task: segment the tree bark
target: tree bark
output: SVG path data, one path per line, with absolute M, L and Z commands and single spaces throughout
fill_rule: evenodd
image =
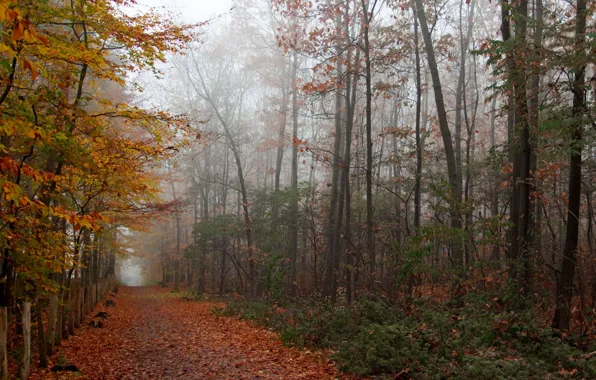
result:
M 336 234 L 335 226 L 337 225 L 339 192 L 339 186 L 338 186 L 340 171 L 342 132 L 342 114 L 341 110 L 342 106 L 342 96 L 340 91 L 336 91 L 335 98 L 335 131 L 333 151 L 333 159 L 330 204 L 329 216 L 327 228 L 327 239 L 328 243 L 323 284 L 323 293 L 334 300 L 336 296 L 336 279 L 337 273 L 335 272 Z M 336 56 L 341 57 L 340 40 L 339 36 L 341 29 L 341 13 L 338 12 L 335 21 L 336 25 L 338 47 L 337 45 Z M 336 76 L 339 80 L 343 74 L 343 60 L 340 58 L 337 63 L 336 72 Z M 336 0 L 336 6 L 340 3 Z
M 429 30 L 422 0 L 415 0 L 416 10 L 417 16 L 419 20 L 426 51 L 429 68 L 433 84 L 439 126 L 443 142 L 447 164 L 447 168 L 450 190 L 449 198 L 451 218 L 451 227 L 456 231 L 460 231 L 462 227 L 461 212 L 462 190 L 462 186 L 457 169 L 457 164 L 446 111 L 440 77 L 438 67 L 432 42 L 432 37 Z M 460 242 L 456 242 L 453 247 L 453 260 L 460 273 L 463 269 L 463 251 Z
M 47 351 L 46 344 L 46 340 L 44 332 L 43 322 L 42 318 L 43 310 L 41 303 L 41 298 L 38 296 L 36 300 L 36 320 L 38 331 L 38 338 L 39 360 L 39 366 L 42 368 L 46 368 L 48 365 Z
M 416 150 L 416 165 L 415 178 L 414 201 L 414 225 L 415 233 L 418 234 L 421 226 L 421 186 L 422 164 L 422 155 L 421 122 L 422 93 L 421 72 L 421 67 L 418 24 L 418 20 L 416 17 L 416 12 L 415 5 L 412 3 L 412 8 L 414 15 L 414 34 L 416 77 L 416 109 L 415 128 Z
M 296 297 L 297 293 L 297 276 L 296 269 L 298 242 L 298 202 L 299 198 L 298 185 L 298 147 L 297 143 L 298 139 L 298 124 L 297 85 L 298 54 L 294 51 L 293 55 L 292 78 L 292 138 L 293 136 L 292 153 L 291 188 L 292 192 L 290 208 L 290 235 L 289 258 L 290 263 L 288 283 L 290 297 Z
M 8 321 L 8 308 L 4 307 L 0 307 L 0 371 L 0 380 L 4 380 L 8 379 Z
M 375 283 L 376 269 L 375 238 L 373 222 L 373 194 L 372 190 L 373 174 L 373 152 L 372 129 L 372 63 L 370 53 L 371 48 L 370 43 L 369 32 L 374 10 L 369 10 L 368 4 L 368 0 L 362 0 L 362 4 L 364 17 L 364 41 L 365 69 L 366 91 L 366 216 L 366 233 L 367 249 L 369 257 L 369 289 L 373 294 L 376 287 Z
M 575 121 L 572 133 L 569 175 L 567 227 L 560 279 L 557 289 L 556 307 L 552 327 L 560 330 L 568 330 L 570 326 L 571 312 L 578 242 L 581 195 L 583 118 L 585 111 L 586 101 L 584 85 L 586 65 L 585 38 L 586 32 L 587 0 L 577 0 L 575 30 L 575 49 L 577 58 L 573 61 L 578 65 L 574 68 L 573 99 L 573 113 Z
M 22 380 L 28 379 L 30 373 L 31 355 L 31 302 L 24 302 L 23 305 L 22 317 L 23 339 L 23 344 L 22 348 L 21 361 L 19 367 L 19 378 Z

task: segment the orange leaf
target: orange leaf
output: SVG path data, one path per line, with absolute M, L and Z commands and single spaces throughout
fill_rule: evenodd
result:
M 24 65 L 26 70 L 27 68 L 31 73 L 32 79 L 35 81 L 38 75 L 38 71 L 37 70 L 31 62 L 27 60 L 24 60 Z
M 15 26 L 12 33 L 12 40 L 15 41 L 22 39 L 22 36 L 23 38 L 25 28 L 23 23 L 20 20 Z
M 50 44 L 49 40 L 42 36 L 37 36 L 37 37 L 45 46 L 49 46 Z

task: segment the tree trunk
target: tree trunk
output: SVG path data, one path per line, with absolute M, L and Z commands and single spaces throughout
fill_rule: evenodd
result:
M 38 337 L 39 359 L 39 366 L 42 368 L 46 368 L 48 365 L 47 351 L 46 344 L 46 340 L 44 332 L 42 316 L 43 310 L 40 297 L 38 296 L 36 300 L 36 321 L 38 329 Z
M 180 262 L 181 258 L 180 251 L 180 210 L 178 210 L 179 206 L 176 205 L 177 210 L 175 210 L 175 236 L 176 248 L 174 263 L 174 291 L 178 291 L 180 278 Z M 177 202 L 177 196 L 174 182 L 170 181 L 170 185 L 172 193 L 172 198 L 174 202 Z M 168 171 L 171 175 L 172 171 L 170 165 L 168 165 Z
M 30 373 L 31 355 L 31 302 L 23 302 L 22 318 L 23 338 L 23 344 L 22 348 L 21 361 L 19 367 L 19 378 L 22 380 L 28 379 Z
M 290 266 L 289 270 L 288 287 L 290 297 L 296 297 L 297 293 L 297 278 L 296 267 L 298 243 L 298 202 L 299 198 L 298 185 L 298 147 L 297 143 L 298 139 L 298 124 L 297 85 L 298 54 L 295 51 L 293 55 L 292 78 L 292 122 L 293 126 L 292 133 L 293 140 L 292 149 L 292 160 L 291 183 L 292 192 L 290 208 L 290 231 L 289 262 Z
M 440 77 L 430 32 L 428 26 L 422 0 L 415 0 L 417 16 L 419 20 L 426 51 L 429 68 L 433 84 L 438 119 L 445 152 L 450 189 L 449 199 L 451 218 L 451 227 L 456 231 L 460 231 L 462 226 L 461 213 L 461 203 L 462 199 L 461 182 L 458 175 L 456 159 L 444 101 Z M 453 252 L 453 260 L 460 273 L 463 269 L 463 252 L 460 241 L 454 243 Z
M 585 79 L 586 61 L 585 42 L 587 9 L 586 0 L 577 0 L 575 34 L 575 49 L 577 58 L 573 61 L 577 63 L 574 72 L 573 95 L 573 114 L 575 118 L 572 134 L 569 176 L 567 223 L 567 227 L 560 279 L 557 289 L 556 308 L 552 324 L 553 328 L 561 330 L 568 330 L 570 326 L 571 312 L 571 306 L 573 295 L 573 286 L 575 274 L 579 228 L 580 205 L 581 201 L 582 155 L 583 118 L 585 111 L 585 102 L 586 102 L 584 85 Z
M 497 268 L 500 266 L 501 257 L 500 252 L 500 237 L 499 224 L 497 219 L 500 213 L 499 210 L 499 192 L 498 192 L 500 184 L 499 177 L 500 170 L 494 163 L 493 174 L 494 178 L 492 182 L 491 209 L 491 213 L 492 221 L 491 226 L 494 240 L 492 245 L 491 260 Z M 496 144 L 495 140 L 496 122 L 496 96 L 491 100 L 490 123 L 490 144 L 491 154 L 496 162 Z
M 8 379 L 8 339 L 7 341 L 8 333 L 8 307 L 0 307 L 0 371 L 0 380 L 4 380 Z
M 225 288 L 226 266 L 226 259 L 228 246 L 228 242 L 226 238 L 222 243 L 223 245 L 222 253 L 221 258 L 220 279 L 219 292 L 220 296 L 224 294 Z
M 372 129 L 372 72 L 371 74 L 372 65 L 370 53 L 371 48 L 369 36 L 370 24 L 372 21 L 374 9 L 369 12 L 367 0 L 362 0 L 363 13 L 365 18 L 364 31 L 365 74 L 366 84 L 366 215 L 366 233 L 367 249 L 369 257 L 369 290 L 374 293 L 376 287 L 375 283 L 376 269 L 375 238 L 373 222 L 373 195 L 372 191 L 373 169 L 373 152 Z
M 201 192 L 202 207 L 201 208 L 201 223 L 207 223 L 209 219 L 209 200 L 210 192 L 211 170 L 210 163 L 211 159 L 210 148 L 205 148 L 204 174 L 206 178 Z M 198 287 L 198 294 L 201 295 L 205 293 L 206 279 L 206 260 L 208 245 L 205 237 L 199 237 L 200 241 L 198 242 L 199 248 L 199 264 Z
M 351 63 L 351 51 L 348 52 L 348 72 L 346 86 L 346 131 L 345 144 L 341 182 L 340 186 L 343 189 L 345 201 L 345 224 L 344 237 L 348 244 L 346 251 L 345 275 L 346 289 L 346 303 L 351 304 L 353 297 L 352 277 L 353 255 L 351 225 L 351 220 L 352 216 L 350 178 L 352 137 L 356 104 L 356 98 L 359 75 L 359 70 L 360 50 L 358 50 L 354 60 L 354 64 Z M 348 25 L 346 21 L 345 26 L 347 36 Z M 348 12 L 346 8 L 346 20 Z
M 421 65 L 419 40 L 418 21 L 416 17 L 416 10 L 414 5 L 412 5 L 414 16 L 414 33 L 415 55 L 416 77 L 416 109 L 415 128 L 416 150 L 416 165 L 415 178 L 414 201 L 414 225 L 415 233 L 418 234 L 421 226 L 421 186 L 422 164 L 422 154 L 421 123 L 422 90 L 421 75 Z
M 336 90 L 335 99 L 335 131 L 333 153 L 333 159 L 330 204 L 329 216 L 327 228 L 327 237 L 328 243 L 323 286 L 323 291 L 324 295 L 329 296 L 334 300 L 336 291 L 336 279 L 337 273 L 335 273 L 336 231 L 339 195 L 339 190 L 338 186 L 340 171 L 340 160 L 342 136 L 342 96 L 340 91 Z M 338 12 L 335 19 L 336 26 L 338 47 L 337 48 L 337 55 L 341 57 L 340 41 L 339 37 L 341 29 L 341 13 Z M 343 74 L 343 60 L 340 58 L 337 63 L 336 72 L 336 76 L 339 80 Z
M 57 319 L 58 305 L 58 295 L 49 295 L 49 310 L 48 321 L 46 350 L 48 355 L 52 355 L 54 347 L 56 330 Z
M 256 286 L 255 263 L 252 235 L 252 220 L 250 216 L 249 209 L 248 197 L 240 153 L 227 123 L 216 108 L 214 104 L 212 104 L 218 118 L 224 127 L 225 133 L 229 144 L 235 159 L 242 198 L 242 208 L 244 212 L 244 219 L 248 254 L 249 276 L 249 295 L 252 297 L 256 296 Z

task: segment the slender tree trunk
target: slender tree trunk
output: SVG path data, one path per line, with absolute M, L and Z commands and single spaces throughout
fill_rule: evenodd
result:
M 285 135 L 287 123 L 288 105 L 288 83 L 286 71 L 286 59 L 284 58 L 282 65 L 282 81 L 281 86 L 282 104 L 281 108 L 282 116 L 282 120 L 278 136 L 278 143 L 279 145 L 277 149 L 274 185 L 275 198 L 272 204 L 272 228 L 274 239 L 274 249 L 278 245 L 277 241 L 279 238 L 278 233 L 279 203 L 280 179 L 282 170 L 283 158 L 286 147 L 285 146 Z M 296 92 L 295 83 L 293 85 L 292 94 Z
M 575 30 L 575 49 L 577 58 L 573 61 L 577 64 L 574 71 L 573 96 L 573 113 L 575 121 L 572 133 L 569 175 L 567 226 L 560 280 L 557 289 L 556 308 L 552 324 L 553 328 L 561 330 L 568 330 L 570 326 L 571 312 L 571 306 L 573 295 L 573 286 L 575 274 L 578 242 L 581 195 L 583 118 L 585 113 L 586 101 L 584 85 L 585 80 L 586 60 L 585 44 L 587 9 L 587 0 L 577 0 Z
M 290 263 L 288 283 L 289 287 L 289 293 L 290 297 L 296 297 L 297 293 L 297 278 L 296 267 L 298 243 L 298 202 L 299 198 L 298 187 L 298 146 L 296 142 L 298 141 L 298 116 L 297 93 L 296 83 L 297 81 L 298 55 L 295 51 L 293 55 L 292 78 L 292 119 L 293 129 L 292 160 L 291 183 L 292 193 L 290 211 L 290 236 L 289 259 Z
M 528 101 L 526 87 L 526 71 L 523 57 L 527 48 L 526 44 L 528 7 L 527 0 L 520 0 L 517 5 L 516 31 L 514 52 L 516 59 L 512 74 L 515 104 L 515 129 L 519 134 L 519 150 L 513 163 L 514 176 L 518 176 L 514 181 L 514 201 L 511 206 L 518 209 L 511 212 L 516 234 L 513 235 L 512 251 L 510 255 L 512 260 L 511 277 L 520 294 L 528 294 L 530 285 L 530 254 L 531 234 L 530 227 L 533 216 L 532 206 L 530 197 L 532 185 L 531 163 L 532 157 L 531 134 L 529 122 Z
M 414 225 L 415 233 L 418 234 L 421 226 L 421 186 L 422 164 L 422 151 L 423 151 L 421 135 L 421 118 L 422 96 L 421 69 L 420 50 L 418 24 L 418 20 L 416 17 L 416 10 L 414 4 L 412 5 L 414 16 L 414 33 L 415 55 L 416 77 L 416 120 L 415 118 L 416 158 L 415 187 L 414 192 Z
M 201 192 L 201 199 L 202 203 L 201 210 L 201 222 L 206 223 L 208 222 L 210 215 L 209 203 L 211 174 L 211 152 L 210 148 L 205 149 L 204 173 L 205 177 L 204 185 Z M 200 235 L 198 244 L 199 248 L 199 263 L 198 286 L 198 294 L 201 295 L 205 293 L 206 279 L 206 264 L 208 244 L 206 237 Z
M 21 356 L 21 360 L 19 368 L 19 378 L 24 380 L 28 378 L 30 372 L 31 356 L 31 302 L 24 302 L 23 305 L 22 317 L 23 335 L 23 342 Z
M 220 265 L 221 265 L 220 272 L 220 279 L 219 292 L 220 296 L 224 294 L 225 288 L 225 279 L 227 270 L 226 265 L 226 259 L 228 247 L 228 243 L 227 239 L 226 239 L 222 241 L 223 246 Z
M 179 287 L 180 273 L 180 259 L 181 261 L 180 252 L 180 210 L 175 210 L 175 244 L 176 249 L 174 263 L 174 291 L 178 291 Z M 177 202 L 177 197 L 174 182 L 170 182 L 171 189 L 172 193 L 172 198 L 174 202 Z M 168 169 L 171 174 L 171 169 L 168 165 Z M 176 207 L 179 208 L 178 204 Z
M 352 147 L 352 134 L 354 123 L 356 96 L 359 74 L 359 70 L 360 50 L 358 49 L 355 56 L 354 63 L 352 63 L 352 50 L 349 48 L 347 59 L 348 65 L 347 69 L 345 99 L 346 97 L 346 131 L 342 173 L 342 188 L 344 192 L 345 202 L 345 222 L 344 239 L 348 242 L 345 255 L 345 277 L 346 303 L 351 304 L 353 297 L 352 276 L 353 258 L 353 248 L 350 244 L 352 240 L 351 227 L 352 208 L 351 207 L 351 189 L 350 178 Z M 349 2 L 347 2 L 344 17 L 344 32 L 348 43 L 350 39 L 349 22 Z
M 328 243 L 323 286 L 323 293 L 334 300 L 336 291 L 336 279 L 337 273 L 335 272 L 336 250 L 336 231 L 339 195 L 339 184 L 341 153 L 342 131 L 342 96 L 340 91 L 336 91 L 335 98 L 335 131 L 333 151 L 333 158 L 330 205 L 329 216 L 327 231 L 327 239 Z M 336 55 L 341 56 L 340 42 L 341 20 L 341 13 L 338 12 L 335 20 L 336 26 L 338 46 Z M 343 74 L 343 59 L 338 59 L 336 70 L 336 77 L 340 79 Z M 339 5 L 338 0 L 335 5 Z
M 238 179 L 240 186 L 240 191 L 242 199 L 242 209 L 244 213 L 244 219 L 248 256 L 249 278 L 249 294 L 252 298 L 256 296 L 256 278 L 254 250 L 252 235 L 252 221 L 249 210 L 248 195 L 240 153 L 230 127 L 227 121 L 220 112 L 210 95 L 204 82 L 200 82 L 205 93 L 205 98 L 210 105 L 224 129 L 225 134 L 236 163 Z
M 39 366 L 42 368 L 46 368 L 48 365 L 47 351 L 46 344 L 46 340 L 44 332 L 43 322 L 42 318 L 43 310 L 41 303 L 41 298 L 38 296 L 36 300 L 36 320 L 38 331 L 38 339 L 39 361 Z
M 509 157 L 509 161 L 513 168 L 510 178 L 511 188 L 510 186 L 509 219 L 512 225 L 507 234 L 508 246 L 508 256 L 511 261 L 517 259 L 519 250 L 518 245 L 519 198 L 516 191 L 516 182 L 519 177 L 519 166 L 514 164 L 519 153 L 516 150 L 516 133 L 515 129 L 516 123 L 516 105 L 514 72 L 515 70 L 515 57 L 512 51 L 508 51 L 505 58 L 506 62 L 506 73 L 507 79 L 506 83 L 508 92 L 507 101 L 507 122 Z M 503 0 L 501 4 L 501 32 L 504 43 L 508 43 L 512 40 L 511 31 L 511 5 L 508 0 Z M 512 273 L 510 273 L 510 278 L 517 277 Z
M 445 152 L 450 189 L 449 199 L 450 203 L 451 223 L 451 227 L 456 231 L 460 231 L 462 227 L 461 212 L 462 191 L 457 168 L 457 164 L 446 111 L 440 77 L 431 36 L 426 17 L 422 0 L 415 0 L 416 9 L 426 50 L 428 64 L 432 79 L 440 131 L 442 138 Z M 459 272 L 463 271 L 463 252 L 460 241 L 456 241 L 453 247 L 453 260 Z
M 499 215 L 499 173 L 500 171 L 494 163 L 493 174 L 494 178 L 492 182 L 491 211 L 492 222 L 491 225 L 493 232 L 494 241 L 492 245 L 491 259 L 494 263 L 495 267 L 499 267 L 501 259 L 500 250 L 500 237 L 499 224 L 497 219 Z M 490 122 L 490 142 L 491 154 L 496 162 L 496 144 L 495 140 L 496 120 L 496 103 L 497 99 L 495 95 L 491 101 Z
M 58 307 L 58 295 L 49 295 L 49 306 L 48 325 L 47 330 L 46 349 L 47 355 L 52 355 L 54 347 L 57 321 Z
M 0 307 L 0 380 L 8 380 L 8 307 Z
M 461 153 L 462 127 L 462 113 L 465 106 L 465 100 L 463 96 L 466 80 L 465 76 L 466 70 L 467 52 L 472 30 L 472 26 L 468 19 L 468 27 L 467 32 L 464 36 L 463 27 L 463 13 L 464 1 L 462 0 L 459 5 L 459 21 L 460 43 L 460 54 L 459 71 L 456 92 L 455 121 L 455 147 L 456 165 L 458 176 L 458 182 L 462 182 L 463 174 Z M 473 7 L 474 3 L 470 6 Z
M 372 9 L 369 13 L 368 0 L 362 0 L 362 4 L 364 17 L 364 43 L 365 65 L 366 93 L 366 215 L 366 233 L 367 249 L 369 257 L 369 290 L 374 294 L 376 286 L 375 284 L 376 268 L 375 239 L 373 220 L 373 194 L 372 190 L 373 174 L 373 152 L 372 129 L 372 71 L 371 51 L 369 34 L 370 26 L 373 16 Z

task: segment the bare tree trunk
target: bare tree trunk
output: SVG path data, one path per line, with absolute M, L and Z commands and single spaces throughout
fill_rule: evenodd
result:
M 42 368 L 46 368 L 48 365 L 47 351 L 45 334 L 44 333 L 43 322 L 42 318 L 43 310 L 41 302 L 41 298 L 38 296 L 36 300 L 36 320 L 38 331 L 38 338 L 39 360 L 39 366 Z
M 356 106 L 356 96 L 359 74 L 359 70 L 360 50 L 357 50 L 353 65 L 351 61 L 351 51 L 348 52 L 348 73 L 346 83 L 346 134 L 342 173 L 340 186 L 343 190 L 345 199 L 345 224 L 344 237 L 350 243 L 352 239 L 351 226 L 352 209 L 351 208 L 351 189 L 350 180 L 352 136 L 354 123 L 354 118 Z M 348 242 L 349 246 L 346 250 L 346 267 L 345 271 L 346 293 L 346 303 L 351 304 L 353 297 L 352 277 L 353 255 L 353 247 Z M 346 35 L 348 35 L 348 25 L 347 21 L 348 11 L 346 8 L 346 21 L 345 23 Z
M 232 136 L 231 131 L 225 121 L 221 117 L 217 110 L 216 113 L 221 122 L 224 127 L 230 148 L 235 158 L 242 199 L 242 208 L 244 212 L 244 218 L 248 255 L 249 277 L 249 295 L 252 297 L 256 296 L 256 278 L 255 269 L 254 250 L 252 238 L 252 220 L 250 216 L 247 190 L 244 176 L 244 172 L 238 148 Z
M 373 161 L 372 120 L 372 78 L 371 67 L 372 65 L 370 53 L 371 48 L 369 36 L 370 24 L 372 21 L 374 9 L 368 10 L 368 0 L 362 0 L 362 4 L 364 17 L 364 42 L 365 64 L 366 94 L 366 178 L 366 214 L 367 212 L 366 223 L 367 227 L 366 231 L 367 247 L 369 258 L 369 290 L 374 293 L 376 287 L 375 283 L 376 269 L 375 238 L 373 222 L 373 195 L 372 191 Z
M 340 160 L 342 132 L 342 122 L 341 118 L 342 98 L 340 91 L 336 91 L 335 98 L 335 131 L 333 153 L 333 159 L 331 189 L 330 207 L 328 224 L 327 229 L 327 237 L 328 241 L 327 254 L 325 262 L 325 269 L 323 285 L 323 291 L 324 295 L 329 296 L 334 300 L 336 296 L 336 282 L 337 273 L 335 272 L 336 250 L 336 233 L 335 226 L 337 225 L 339 192 L 338 186 L 340 171 Z M 338 39 L 337 55 L 340 56 L 341 52 L 339 45 L 340 41 L 339 36 L 341 29 L 341 13 L 338 12 L 335 20 Z M 336 77 L 340 79 L 343 74 L 343 66 L 342 59 L 339 58 L 336 69 Z M 335 5 L 339 5 L 338 0 Z
M 30 373 L 31 355 L 31 302 L 24 302 L 23 305 L 22 317 L 23 337 L 23 342 L 20 366 L 19 367 L 19 378 L 22 380 L 28 379 Z
M 521 294 L 528 294 L 530 284 L 530 249 L 531 239 L 530 228 L 533 213 L 530 196 L 531 192 L 531 164 L 532 152 L 530 127 L 528 121 L 528 106 L 526 86 L 526 71 L 524 66 L 518 62 L 513 65 L 512 77 L 515 103 L 515 128 L 519 133 L 519 152 L 515 156 L 513 163 L 514 183 L 514 198 L 512 204 L 511 216 L 515 232 L 512 237 L 510 256 L 513 264 L 510 273 L 510 277 Z M 516 30 L 516 44 L 514 51 L 515 57 L 520 57 L 526 52 L 527 16 L 528 5 L 527 0 L 520 0 L 517 5 L 517 14 L 515 26 Z
M 571 145 L 572 150 L 570 156 L 567 222 L 567 228 L 560 279 L 557 289 L 556 307 L 552 327 L 560 330 L 568 330 L 570 326 L 571 312 L 571 306 L 573 295 L 573 286 L 575 274 L 579 229 L 579 223 L 581 196 L 583 116 L 586 110 L 585 83 L 586 57 L 585 44 L 587 9 L 587 0 L 577 0 L 575 31 L 575 51 L 578 57 L 574 60 L 578 65 L 574 71 L 573 96 L 573 113 L 575 120 L 572 136 Z
M 492 245 L 491 259 L 495 264 L 496 268 L 500 266 L 501 257 L 500 252 L 500 234 L 498 228 L 499 228 L 499 224 L 497 220 L 499 213 L 499 196 L 498 192 L 499 186 L 499 174 L 500 170 L 496 167 L 492 169 L 494 177 L 492 186 L 491 205 L 491 214 L 492 220 L 491 227 L 493 231 L 493 235 L 495 240 Z M 496 120 L 496 103 L 497 99 L 495 95 L 491 101 L 490 122 L 490 143 L 491 153 L 496 161 L 496 144 L 495 140 Z
M 248 293 L 252 297 L 256 296 L 256 277 L 254 251 L 252 235 L 252 221 L 249 210 L 248 196 L 240 152 L 235 140 L 228 122 L 221 113 L 218 106 L 212 98 L 202 75 L 199 70 L 197 73 L 200 78 L 200 82 L 203 92 L 202 97 L 208 102 L 215 114 L 224 129 L 225 135 L 235 160 L 240 187 L 240 191 L 242 199 L 242 209 L 244 213 L 244 220 L 248 255 L 249 277 L 249 289 Z
M 457 168 L 457 164 L 447 117 L 440 78 L 431 36 L 428 26 L 422 0 L 415 0 L 417 16 L 419 20 L 427 55 L 427 59 L 432 79 L 439 124 L 445 152 L 450 189 L 449 202 L 450 200 L 451 226 L 454 230 L 458 231 L 462 229 L 461 210 L 462 193 Z M 461 242 L 455 242 L 453 249 L 453 260 L 460 273 L 463 269 L 463 251 L 461 246 Z
M 297 79 L 298 56 L 295 51 L 293 55 L 292 78 L 292 119 L 293 129 L 292 160 L 291 183 L 292 193 L 290 208 L 290 235 L 289 258 L 290 263 L 288 283 L 290 297 L 296 297 L 297 293 L 297 278 L 296 267 L 298 243 L 298 200 L 299 196 L 298 187 L 298 147 L 296 143 L 298 139 L 298 116 L 297 93 L 296 85 Z
M 462 116 L 463 108 L 466 107 L 463 95 L 465 90 L 466 80 L 465 76 L 466 72 L 467 51 L 471 37 L 472 29 L 473 11 L 474 3 L 471 4 L 470 16 L 468 19 L 467 31 L 465 35 L 462 28 L 463 26 L 463 7 L 464 1 L 462 0 L 459 6 L 459 21 L 460 43 L 460 55 L 459 72 L 456 92 L 455 121 L 455 151 L 457 172 L 459 177 L 458 182 L 462 183 L 463 174 L 461 153 L 462 127 Z
M 180 262 L 181 258 L 180 251 L 180 210 L 175 210 L 175 226 L 176 256 L 174 262 L 174 291 L 178 291 L 179 287 L 180 275 Z M 174 182 L 171 181 L 170 183 L 172 194 L 172 198 L 174 202 L 177 202 L 177 196 L 175 187 Z M 173 172 L 168 164 L 168 169 L 169 173 Z M 178 204 L 176 207 L 179 208 Z
M 282 81 L 281 85 L 282 105 L 282 120 L 278 136 L 278 143 L 279 145 L 277 149 L 274 185 L 275 198 L 272 204 L 272 231 L 274 238 L 274 245 L 273 249 L 277 249 L 279 236 L 278 237 L 279 215 L 279 206 L 280 178 L 282 170 L 283 159 L 285 148 L 285 134 L 287 125 L 288 103 L 288 83 L 286 71 L 286 59 L 284 58 L 282 65 Z M 292 95 L 296 92 L 295 82 L 293 81 Z M 291 146 L 294 146 L 293 141 Z
M 507 125 L 508 129 L 509 161 L 513 166 L 513 170 L 510 177 L 511 186 L 510 201 L 510 221 L 512 225 L 508 232 L 508 252 L 509 260 L 518 256 L 518 241 L 517 237 L 518 233 L 519 205 L 519 200 L 516 191 L 515 183 L 519 176 L 519 167 L 513 164 L 516 160 L 518 154 L 515 149 L 516 101 L 515 95 L 514 74 L 515 67 L 514 54 L 508 51 L 505 58 L 506 62 L 506 71 L 507 79 L 506 83 L 508 91 L 507 102 Z M 511 41 L 511 16 L 509 0 L 503 0 L 501 7 L 501 32 L 504 43 Z
M 8 379 L 8 338 L 8 307 L 0 307 L 0 371 L 0 380 L 4 380 Z
M 220 266 L 221 264 L 220 272 L 220 276 L 219 295 L 223 295 L 225 288 L 225 284 L 226 270 L 227 272 L 226 265 L 226 259 L 228 246 L 228 242 L 227 239 L 226 239 L 222 241 L 223 246 Z
M 209 199 L 211 187 L 210 188 L 211 174 L 211 153 L 210 148 L 206 148 L 204 152 L 205 157 L 204 160 L 204 171 L 205 179 L 203 188 L 201 190 L 201 199 L 202 203 L 201 212 L 201 223 L 207 223 L 210 217 L 209 210 Z M 206 273 L 207 243 L 207 239 L 201 235 L 199 243 L 199 259 L 198 290 L 198 294 L 201 295 L 205 293 L 206 279 Z
M 414 15 L 414 33 L 415 55 L 416 77 L 416 118 L 415 122 L 416 154 L 416 167 L 415 178 L 414 201 L 414 225 L 415 233 L 418 234 L 421 226 L 421 186 L 422 164 L 422 155 L 421 122 L 422 91 L 421 74 L 421 65 L 419 40 L 418 21 L 416 17 L 416 10 L 414 4 L 412 4 Z
M 57 319 L 58 303 L 58 295 L 49 295 L 49 312 L 48 319 L 47 336 L 46 351 L 48 355 L 52 355 L 54 347 L 56 330 Z

